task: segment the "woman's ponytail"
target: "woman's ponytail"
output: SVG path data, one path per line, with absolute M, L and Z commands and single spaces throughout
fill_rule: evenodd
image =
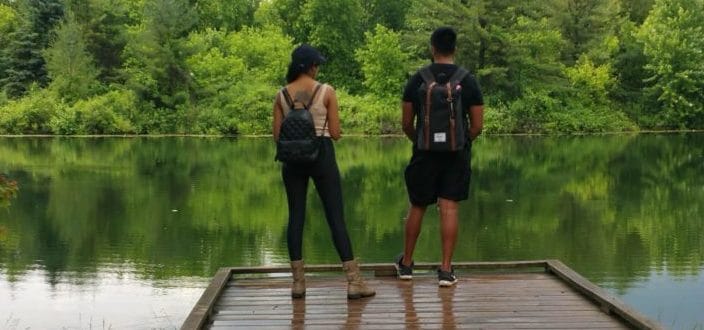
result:
M 289 65 L 286 77 L 287 82 L 290 83 L 296 80 L 301 75 L 308 71 L 312 66 L 312 64 L 310 65 L 306 65 L 302 63 L 297 63 L 293 62 L 289 64 Z

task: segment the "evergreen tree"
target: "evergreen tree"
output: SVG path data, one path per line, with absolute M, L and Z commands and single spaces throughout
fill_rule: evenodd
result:
M 642 24 L 648 15 L 649 12 L 653 6 L 655 0 L 620 0 L 622 3 L 622 8 L 626 14 L 627 12 L 627 17 L 633 22 L 637 24 Z
M 7 5 L 0 4 L 0 81 L 3 81 L 6 75 L 7 63 L 5 62 L 9 59 L 4 56 L 7 47 L 11 40 L 9 37 L 16 29 L 18 24 L 18 19 L 15 9 Z M 4 89 L 0 85 L 0 95 L 4 98 Z
M 208 18 L 201 21 L 200 25 L 204 27 L 211 27 L 228 31 L 236 31 L 245 26 L 251 26 L 254 21 L 254 14 L 259 4 L 260 0 L 197 0 L 196 7 L 199 17 Z
M 197 22 L 197 15 L 185 0 L 147 0 L 144 5 L 143 18 L 141 24 L 132 28 L 131 35 L 125 50 L 127 85 L 137 93 L 144 100 L 160 108 L 173 109 L 177 106 L 186 103 L 190 97 L 190 74 L 186 68 L 185 60 L 187 55 L 183 39 Z
M 100 81 L 107 83 L 123 82 L 125 77 L 120 77 L 119 71 L 123 64 L 122 53 L 127 42 L 127 33 L 125 26 L 137 24 L 138 15 L 130 12 L 130 8 L 134 5 L 131 0 L 67 0 L 67 9 L 74 13 L 75 19 L 82 27 L 86 48 L 93 58 L 100 72 L 99 77 Z
M 378 23 L 393 30 L 399 30 L 403 28 L 405 23 L 406 15 L 413 0 L 397 0 L 393 1 L 383 0 L 362 0 L 362 4 L 367 22 L 365 29 L 368 30 L 373 30 Z
M 567 42 L 563 51 L 569 64 L 574 63 L 582 54 L 591 54 L 590 58 L 599 58 L 604 60 L 602 49 L 604 46 L 603 41 L 612 36 L 613 36 L 618 20 L 619 8 L 619 3 L 612 0 L 568 0 L 563 3 L 562 28 L 563 35 Z
M 424 65 L 431 59 L 429 41 L 432 31 L 441 26 L 451 26 L 458 32 L 458 50 L 456 56 L 456 61 L 474 72 L 480 66 L 478 57 L 480 41 L 479 15 L 483 12 L 483 8 L 474 0 L 466 3 L 461 0 L 438 1 L 430 0 L 415 0 L 409 10 L 402 39 L 405 47 L 412 53 L 413 57 L 423 59 Z
M 27 90 L 31 83 L 37 83 L 41 86 L 45 86 L 48 82 L 42 51 L 47 46 L 53 27 L 59 22 L 63 15 L 63 6 L 60 0 L 25 0 L 18 3 L 18 13 L 20 17 L 19 27 L 8 36 L 9 42 L 2 55 L 2 62 L 5 66 L 5 74 L 0 84 L 5 90 L 8 96 L 16 98 L 22 96 Z
M 90 95 L 96 90 L 97 84 L 96 79 L 98 72 L 90 55 L 87 51 L 82 31 L 73 14 L 69 12 L 64 20 L 56 30 L 56 38 L 45 52 L 46 65 L 49 77 L 51 81 L 49 88 L 61 99 L 71 102 Z

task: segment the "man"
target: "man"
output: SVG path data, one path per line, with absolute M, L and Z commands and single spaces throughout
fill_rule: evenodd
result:
M 410 78 L 405 87 L 402 105 L 402 126 L 405 134 L 413 143 L 413 155 L 405 171 L 405 178 L 410 204 L 405 226 L 404 252 L 396 258 L 395 263 L 399 278 L 406 280 L 412 279 L 414 250 L 420 231 L 423 217 L 428 206 L 437 203 L 440 214 L 440 222 L 442 246 L 442 262 L 438 271 L 439 286 L 451 286 L 458 282 L 451 264 L 458 231 L 458 202 L 468 198 L 470 178 L 471 143 L 481 133 L 483 126 L 483 98 L 476 79 L 465 70 L 454 64 L 457 35 L 453 28 L 443 27 L 434 31 L 431 36 L 432 64 L 420 70 Z M 450 114 L 450 124 L 441 129 L 431 128 L 435 124 L 430 119 L 437 121 L 443 110 L 458 116 L 456 123 Z M 436 101 L 438 93 L 449 96 L 443 97 Z M 455 111 L 453 104 L 458 105 L 459 111 Z M 438 109 L 443 107 L 451 110 Z M 455 126 L 460 127 L 456 132 Z

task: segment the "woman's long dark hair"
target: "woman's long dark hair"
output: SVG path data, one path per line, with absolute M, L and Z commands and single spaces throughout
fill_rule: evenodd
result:
M 290 62 L 286 76 L 287 83 L 291 83 L 297 79 L 303 74 L 309 71 L 316 63 L 311 62 L 306 64 L 304 63 L 298 63 Z

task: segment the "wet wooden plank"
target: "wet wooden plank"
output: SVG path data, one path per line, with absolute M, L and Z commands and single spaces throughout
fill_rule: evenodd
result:
M 236 328 L 257 326 L 266 328 L 280 326 L 291 326 L 295 325 L 316 326 L 325 325 L 335 327 L 343 326 L 347 328 L 353 325 L 370 326 L 376 327 L 402 325 L 406 327 L 416 326 L 422 329 L 431 327 L 454 328 L 470 325 L 486 327 L 493 325 L 498 325 L 509 328 L 550 328 L 562 323 L 563 329 L 576 328 L 593 329 L 597 326 L 615 329 L 629 329 L 623 325 L 615 321 L 593 318 L 576 317 L 568 318 L 545 318 L 541 319 L 531 318 L 493 318 L 475 317 L 473 318 L 451 319 L 438 318 L 421 320 L 408 320 L 392 318 L 369 319 L 365 320 L 352 318 L 334 319 L 324 319 L 316 320 L 312 319 L 290 320 L 252 320 L 218 321 L 214 322 L 212 327 L 232 327 Z M 571 327 L 563 327 L 569 323 Z
M 413 281 L 400 281 L 395 278 L 392 264 L 368 264 L 361 267 L 369 284 L 377 290 L 377 296 L 358 300 L 347 300 L 346 295 L 346 284 L 340 265 L 306 265 L 307 294 L 305 299 L 290 299 L 289 266 L 243 268 L 228 268 L 227 272 L 216 277 L 194 309 L 205 320 L 184 324 L 183 329 L 216 328 L 349 329 L 538 329 L 624 329 L 630 326 L 646 329 L 660 329 L 656 322 L 637 323 L 640 318 L 621 317 L 617 309 L 628 306 L 607 295 L 602 296 L 601 289 L 582 278 L 565 266 L 553 261 L 529 261 L 525 262 L 475 263 L 459 263 L 454 266 L 461 280 L 452 288 L 439 288 L 433 271 L 437 264 L 416 264 Z M 622 308 L 623 313 L 631 312 Z
M 453 263 L 455 270 L 496 270 L 517 269 L 536 268 L 545 268 L 547 265 L 547 260 L 535 260 L 533 261 L 518 261 L 496 262 L 463 262 Z M 286 265 L 279 265 L 277 266 L 239 267 L 231 267 L 231 274 L 259 274 L 290 273 L 290 266 Z M 395 275 L 395 269 L 393 264 L 383 263 L 370 263 L 368 264 L 360 264 L 360 270 L 375 272 L 377 276 Z M 341 264 L 329 264 L 325 265 L 305 265 L 305 272 L 342 272 L 342 268 Z M 414 271 L 428 271 L 437 269 L 437 263 L 416 263 L 414 266 Z
M 493 323 L 489 324 L 485 323 L 461 325 L 445 324 L 422 324 L 424 325 L 410 324 L 380 325 L 381 324 L 348 324 L 326 325 L 311 325 L 295 324 L 279 326 L 267 326 L 266 329 L 274 330 L 279 329 L 304 329 L 311 330 L 350 329 L 398 330 L 409 329 L 441 329 L 445 330 L 456 329 L 623 329 L 619 326 L 614 327 L 611 323 L 605 322 L 598 322 L 587 325 L 582 323 L 568 323 L 527 324 L 503 323 Z M 238 326 L 237 329 L 261 329 L 261 326 Z M 231 329 L 234 327 L 222 325 L 223 326 L 213 326 L 212 329 Z
M 182 326 L 182 329 L 199 329 L 205 326 L 208 319 L 214 307 L 217 300 L 230 279 L 231 275 L 229 268 L 221 268 L 216 274 L 210 284 L 206 289 L 201 297 L 194 307 Z
M 441 309 L 435 310 L 424 310 L 417 312 L 410 312 L 401 310 L 367 311 L 362 310 L 352 311 L 345 311 L 341 310 L 324 313 L 295 312 L 283 313 L 281 311 L 267 315 L 264 319 L 271 320 L 289 320 L 298 318 L 308 320 L 333 319 L 344 319 L 363 318 L 368 321 L 375 319 L 392 320 L 390 319 L 407 320 L 410 318 L 424 320 L 445 318 L 460 319 L 464 320 L 470 318 L 501 319 L 511 318 L 512 319 L 518 318 L 531 320 L 549 318 L 552 320 L 556 320 L 560 318 L 590 318 L 594 321 L 603 321 L 603 315 L 593 310 L 581 310 L 559 311 L 551 310 L 535 311 L 531 310 L 509 311 L 479 311 L 475 310 L 449 311 Z M 213 318 L 214 322 L 225 321 L 250 320 L 259 320 L 263 319 L 262 314 L 250 315 L 216 314 Z M 457 314 L 462 316 L 455 316 Z
M 460 328 L 471 325 L 484 325 L 479 328 L 505 327 L 550 328 L 547 324 L 560 324 L 565 327 L 577 328 L 575 324 L 589 324 L 592 329 L 597 323 L 606 328 L 627 328 L 622 324 L 605 314 L 596 306 L 583 298 L 568 286 L 550 274 L 482 274 L 462 275 L 458 284 L 450 288 L 439 288 L 435 276 L 416 276 L 413 281 L 400 281 L 393 277 L 381 277 L 371 278 L 367 281 L 377 289 L 377 296 L 360 300 L 350 301 L 346 299 L 346 284 L 341 277 L 321 276 L 307 278 L 307 297 L 297 301 L 290 298 L 290 279 L 269 284 L 266 288 L 250 288 L 257 279 L 231 280 L 217 304 L 212 318 L 214 327 L 294 327 L 369 328 L 402 326 L 402 328 Z
M 248 308 L 242 309 L 230 309 L 218 311 L 216 317 L 242 316 L 259 315 L 263 316 L 268 315 L 284 315 L 300 313 L 311 314 L 356 313 L 413 313 L 413 310 L 406 309 L 404 305 L 398 306 L 389 306 L 376 304 L 368 306 L 368 309 L 363 306 L 319 306 L 316 308 L 306 307 L 305 312 L 297 311 L 301 307 L 291 306 L 279 308 L 255 309 Z M 496 304 L 492 306 L 487 306 L 482 304 L 454 306 L 450 309 L 446 307 L 435 304 L 426 304 L 428 305 L 414 306 L 416 310 L 430 313 L 433 312 L 460 312 L 468 310 L 475 312 L 485 312 L 490 313 L 494 312 L 505 313 L 539 313 L 543 312 L 556 313 L 566 313 L 573 312 L 578 313 L 586 311 L 593 312 L 593 305 L 576 306 L 554 305 L 522 305 L 518 308 L 514 305 Z

